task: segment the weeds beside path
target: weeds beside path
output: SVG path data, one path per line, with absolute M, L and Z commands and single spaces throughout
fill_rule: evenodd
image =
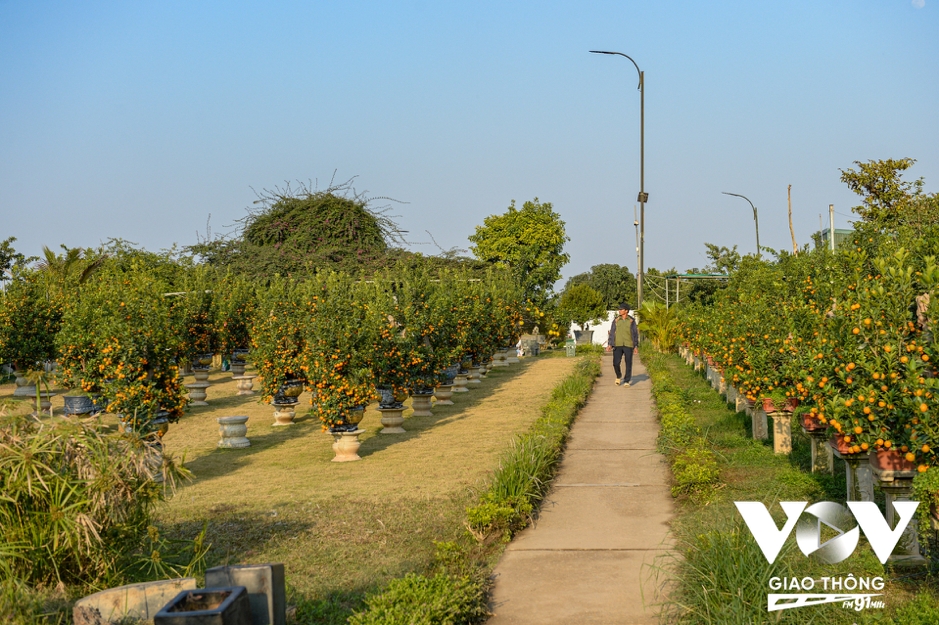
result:
M 704 379 L 675 356 L 651 352 L 644 354 L 655 385 L 675 385 L 682 409 L 693 418 L 694 426 L 705 435 L 704 446 L 716 455 L 719 478 L 706 490 L 680 496 L 674 531 L 680 543 L 671 559 L 663 561 L 675 574 L 662 570 L 661 577 L 670 579 L 674 587 L 662 616 L 663 622 L 704 624 L 799 623 L 831 624 L 854 623 L 914 624 L 939 622 L 939 611 L 934 606 L 934 581 L 924 573 L 912 576 L 883 569 L 864 539 L 849 560 L 835 565 L 822 565 L 802 555 L 791 536 L 774 564 L 769 565 L 733 506 L 733 501 L 760 501 L 768 506 L 782 527 L 777 501 L 845 501 L 843 462 L 836 463 L 835 476 L 809 472 L 810 441 L 797 429 L 793 434 L 793 452 L 789 455 L 774 455 L 771 441 L 754 441 L 750 435 L 749 418 L 732 410 Z M 851 574 L 858 576 L 885 576 L 887 610 L 857 613 L 834 604 L 767 613 L 768 580 L 772 577 L 814 577 Z

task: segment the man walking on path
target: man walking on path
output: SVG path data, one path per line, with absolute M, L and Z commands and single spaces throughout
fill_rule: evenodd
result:
M 618 317 L 613 320 L 608 338 L 607 351 L 613 350 L 613 366 L 616 379 L 614 384 L 629 386 L 631 382 L 633 354 L 638 352 L 639 336 L 635 321 L 629 315 L 629 305 L 622 302 L 619 307 Z M 621 373 L 620 360 L 625 358 L 625 370 Z

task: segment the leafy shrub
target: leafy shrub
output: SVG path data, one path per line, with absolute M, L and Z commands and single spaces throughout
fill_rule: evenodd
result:
M 533 508 L 527 497 L 521 496 L 515 500 L 487 501 L 466 509 L 466 527 L 477 540 L 484 541 L 488 536 L 498 535 L 504 543 L 511 539 L 512 534 L 525 526 Z M 496 499 L 490 492 L 487 498 Z
M 349 620 L 350 625 L 457 625 L 474 623 L 488 615 L 485 599 L 486 586 L 480 581 L 467 577 L 457 577 L 440 574 L 430 577 L 411 573 L 402 578 L 391 581 L 383 592 L 371 595 L 365 600 L 369 610 L 353 615 Z
M 717 482 L 719 477 L 719 471 L 714 453 L 709 449 L 700 446 L 686 449 L 675 458 L 672 468 L 676 484 L 672 488 L 672 495 L 676 497 L 683 494 L 694 496 L 700 496 Z
M 177 554 L 167 553 L 167 544 L 150 524 L 151 511 L 164 495 L 166 485 L 188 474 L 165 456 L 161 467 L 156 468 L 149 448 L 136 437 L 106 435 L 77 423 L 41 424 L 29 417 L 12 417 L 0 423 L 0 572 L 5 579 L 31 584 L 54 585 L 58 583 L 85 585 L 115 582 L 128 578 L 192 572 L 205 552 L 200 540 L 191 557 L 180 561 Z M 152 471 L 162 472 L 164 485 L 151 478 Z
M 7 578 L 0 581 L 0 621 L 7 625 L 66 625 L 72 622 L 70 604 L 66 595 L 61 587 L 54 590 L 46 589 L 35 589 L 17 580 Z
M 700 436 L 700 430 L 689 413 L 679 406 L 667 404 L 664 410 L 660 408 L 660 432 L 658 438 L 658 446 L 660 453 L 673 454 L 677 451 L 689 446 L 695 438 Z
M 720 479 L 716 457 L 703 433 L 688 410 L 686 394 L 671 377 L 664 362 L 664 355 L 644 344 L 641 348 L 644 360 L 653 385 L 653 395 L 659 412 L 660 430 L 657 441 L 658 450 L 672 458 L 672 470 L 675 481 L 672 490 L 673 497 L 689 496 L 696 500 L 706 500 Z

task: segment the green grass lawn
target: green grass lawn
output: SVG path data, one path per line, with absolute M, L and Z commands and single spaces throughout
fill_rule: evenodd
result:
M 157 521 L 166 537 L 191 539 L 207 523 L 208 564 L 284 562 L 291 604 L 299 606 L 299 620 L 312 623 L 343 623 L 353 609 L 361 608 L 365 593 L 409 572 L 423 572 L 433 564 L 435 541 L 452 540 L 464 532 L 465 507 L 474 503 L 477 489 L 483 488 L 514 436 L 523 432 L 538 418 L 554 387 L 571 373 L 577 359 L 542 356 L 505 368 L 497 368 L 469 392 L 453 395 L 454 406 L 434 406 L 434 417 L 414 417 L 405 411 L 404 435 L 381 435 L 377 406 L 370 406 L 359 428 L 364 429 L 359 462 L 333 463 L 332 438 L 314 417 L 301 415 L 309 395 L 301 396 L 296 425 L 273 428 L 273 409 L 251 397 L 238 397 L 229 373 L 215 372 L 210 376 L 209 407 L 193 408 L 163 438 L 168 452 L 182 458 L 195 477 L 158 510 Z M 218 416 L 248 415 L 249 449 L 218 449 Z M 11 402 L 12 385 L 0 386 L 0 397 L 11 411 L 28 411 L 26 402 Z M 114 416 L 104 416 L 101 427 L 116 428 Z
M 410 417 L 407 410 L 404 435 L 383 435 L 375 406 L 370 407 L 359 427 L 369 432 L 361 437 L 360 462 L 333 463 L 332 436 L 322 431 L 318 419 L 298 416 L 296 425 L 274 428 L 271 407 L 234 395 L 234 386 L 223 373 L 211 377 L 223 383 L 209 389 L 211 406 L 193 410 L 164 437 L 168 450 L 185 455 L 186 465 L 195 475 L 160 512 L 160 522 L 175 536 L 192 535 L 208 521 L 209 564 L 277 561 L 285 564 L 293 601 L 307 604 L 306 614 L 322 612 L 323 622 L 343 622 L 350 609 L 359 607 L 366 592 L 408 572 L 425 570 L 433 561 L 434 541 L 451 540 L 462 531 L 466 505 L 472 504 L 474 489 L 483 485 L 513 436 L 527 429 L 539 415 L 554 386 L 572 371 L 573 359 L 541 358 L 494 370 L 468 393 L 454 394 L 454 406 L 434 406 L 434 417 Z M 247 413 L 251 447 L 243 450 L 217 450 L 218 430 L 215 417 Z

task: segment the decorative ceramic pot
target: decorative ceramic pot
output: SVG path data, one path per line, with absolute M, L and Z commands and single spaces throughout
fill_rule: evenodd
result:
M 169 419 L 165 416 L 158 416 L 152 420 L 149 427 L 161 438 L 165 435 L 169 428 Z M 157 415 L 166 414 L 165 412 L 161 412 Z
M 404 404 L 395 397 L 394 390 L 390 387 L 378 387 L 377 390 L 380 397 L 379 404 L 379 408 L 400 408 Z
M 817 415 L 807 412 L 800 415 L 800 421 L 803 428 L 808 432 L 812 432 L 821 431 L 827 428 L 827 425 L 821 423 Z
M 238 390 L 237 395 L 245 396 L 254 394 L 253 387 L 253 381 L 256 376 L 254 375 L 241 375 L 239 376 L 233 376 L 232 379 L 236 380 L 236 386 Z
M 777 410 L 774 400 L 771 398 L 765 397 L 761 399 L 763 409 L 767 414 L 776 412 Z
M 481 385 L 480 377 L 481 379 L 480 371 L 480 367 L 474 365 L 469 368 L 468 379 L 468 384 L 473 385 Z
M 446 384 L 452 384 L 455 377 L 459 374 L 460 370 L 460 365 L 453 365 L 444 369 L 443 374 L 445 377 Z
M 916 467 L 915 462 L 911 462 L 905 458 L 905 454 L 901 451 L 892 449 L 888 450 L 880 449 L 870 455 L 870 460 L 872 467 L 881 471 L 908 472 L 916 472 Z
M 96 412 L 96 406 L 94 400 L 90 397 L 83 395 L 63 395 L 64 405 L 64 410 L 66 415 L 83 415 Z
M 271 425 L 276 427 L 285 426 L 294 424 L 295 412 L 295 407 L 298 402 L 296 398 L 278 398 L 277 395 L 271 403 L 274 407 L 274 416 L 275 422 Z
M 416 390 L 411 394 L 412 402 L 413 416 L 420 417 L 429 417 L 434 415 L 431 411 L 433 392 L 419 392 Z
M 362 443 L 357 438 L 363 431 L 357 430 L 342 432 L 335 432 L 335 441 L 332 446 L 336 455 L 332 461 L 335 462 L 344 462 L 357 461 L 361 459 L 357 452 Z
M 247 348 L 234 349 L 232 355 L 232 363 L 245 363 L 249 352 Z
M 18 397 L 26 397 L 35 396 L 36 388 L 25 376 L 23 371 L 18 369 L 14 369 L 13 373 L 15 377 L 15 388 L 13 396 Z
M 296 398 L 300 396 L 303 392 L 304 382 L 298 379 L 290 379 L 283 383 L 281 387 L 281 392 L 285 397 Z
M 345 417 L 346 421 L 357 428 L 359 423 L 363 420 L 366 408 L 366 406 L 356 406 L 348 411 Z
M 453 405 L 454 403 L 452 400 L 453 392 L 453 388 L 452 384 L 441 384 L 435 390 L 434 395 L 437 399 L 437 405 Z
M 382 434 L 395 434 L 406 433 L 402 426 L 404 422 L 403 413 L 405 407 L 401 407 L 379 408 L 378 410 L 381 415 L 381 422 L 383 429 L 379 432 Z
M 848 455 L 854 453 L 852 445 L 848 442 L 844 442 L 844 434 L 837 434 L 830 439 L 829 440 L 829 445 L 839 453 L 843 455 Z
M 194 356 L 192 360 L 192 364 L 194 369 L 208 369 L 212 362 L 214 355 L 212 354 L 199 354 Z
M 466 373 L 462 372 L 455 377 L 452 385 L 453 389 L 453 392 L 457 393 L 468 392 L 468 378 Z
M 184 385 L 189 391 L 189 405 L 194 406 L 208 406 L 207 400 L 207 388 L 212 385 L 206 381 L 198 381 Z

